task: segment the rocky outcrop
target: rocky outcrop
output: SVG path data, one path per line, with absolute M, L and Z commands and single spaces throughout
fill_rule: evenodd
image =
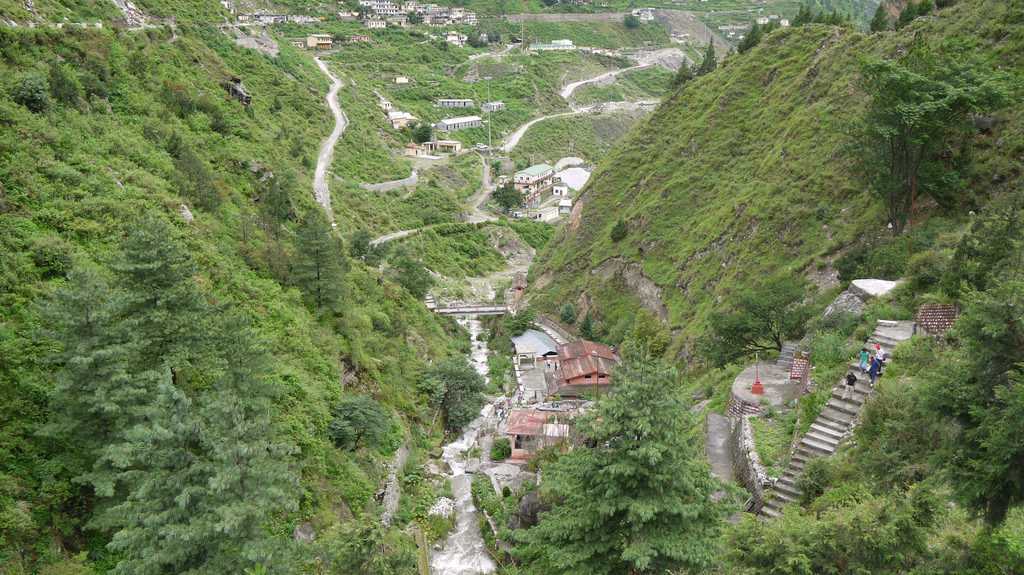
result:
M 823 312 L 822 317 L 826 319 L 836 316 L 848 314 L 859 315 L 863 313 L 867 302 L 871 299 L 885 295 L 892 291 L 901 282 L 877 279 L 856 279 L 851 282 L 850 286 L 835 299 Z
M 590 272 L 603 280 L 608 280 L 614 278 L 621 280 L 640 301 L 643 306 L 652 312 L 662 321 L 668 321 L 668 311 L 662 300 L 662 289 L 644 275 L 642 268 L 637 262 L 627 262 L 621 258 L 610 258 Z

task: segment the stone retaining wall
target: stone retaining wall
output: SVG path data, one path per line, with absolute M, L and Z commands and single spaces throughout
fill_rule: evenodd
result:
M 732 429 L 731 436 L 733 464 L 733 471 L 737 482 L 744 486 L 751 495 L 753 504 L 748 510 L 755 513 L 759 512 L 764 503 L 764 491 L 771 483 L 766 471 L 757 453 L 754 441 L 752 427 L 747 416 L 731 417 Z

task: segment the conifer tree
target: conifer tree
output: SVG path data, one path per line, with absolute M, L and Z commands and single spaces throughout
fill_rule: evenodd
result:
M 703 60 L 697 72 L 696 76 L 702 76 L 712 72 L 717 68 L 717 58 L 716 56 L 713 42 L 709 42 L 706 48 Z
M 52 358 L 58 369 L 50 404 L 51 418 L 45 432 L 65 445 L 64 465 L 73 473 L 93 484 L 100 495 L 113 495 L 113 473 L 94 466 L 103 447 L 115 442 L 139 418 L 139 409 L 149 399 L 149 390 L 131 375 L 137 355 L 137 347 L 123 326 L 124 294 L 111 286 L 95 267 L 80 263 L 70 275 L 68 284 L 59 290 L 43 309 L 43 317 L 58 348 Z
M 600 402 L 595 412 L 581 421 L 580 432 L 590 447 L 576 449 L 544 468 L 543 498 L 552 504 L 551 510 L 541 515 L 539 525 L 517 534 L 520 544 L 518 553 L 532 573 L 548 575 L 586 573 L 594 575 L 664 573 L 674 569 L 698 570 L 709 566 L 713 560 L 721 518 L 710 497 L 716 486 L 691 435 L 690 412 L 675 390 L 673 370 L 636 355 L 615 370 L 616 392 Z
M 202 297 L 195 279 L 196 267 L 191 255 L 177 238 L 173 229 L 164 219 L 150 215 L 133 223 L 128 234 L 121 245 L 121 253 L 112 266 L 116 273 L 120 284 L 126 290 L 125 323 L 140 346 L 138 353 L 148 368 L 157 366 L 159 361 L 166 361 L 177 378 L 178 371 L 203 352 L 210 309 Z
M 342 247 L 332 234 L 331 228 L 324 214 L 318 209 L 311 209 L 304 217 L 297 234 L 297 246 L 299 254 L 295 272 L 296 282 L 306 295 L 316 310 L 321 313 L 333 308 L 340 299 L 342 288 L 342 280 L 344 271 Z
M 885 31 L 889 29 L 891 24 L 888 13 L 883 5 L 881 3 L 877 8 L 873 17 L 870 23 L 870 30 L 873 32 Z

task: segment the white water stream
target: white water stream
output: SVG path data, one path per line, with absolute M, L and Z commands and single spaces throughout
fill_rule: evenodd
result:
M 431 568 L 433 575 L 479 575 L 493 573 L 496 567 L 487 550 L 480 532 L 478 515 L 471 496 L 471 476 L 466 473 L 466 452 L 476 445 L 481 430 L 493 416 L 494 406 L 488 403 L 481 411 L 480 416 L 467 426 L 459 439 L 445 446 L 443 450 L 443 459 L 451 469 L 450 477 L 455 503 L 456 527 L 449 535 L 442 549 L 432 554 Z M 483 329 L 478 318 L 459 317 L 457 322 L 469 331 L 471 338 L 471 364 L 486 380 L 488 371 L 487 360 L 488 350 L 485 342 L 476 339 Z

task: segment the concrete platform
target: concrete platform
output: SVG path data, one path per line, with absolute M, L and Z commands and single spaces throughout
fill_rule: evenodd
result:
M 750 390 L 755 380 L 756 371 L 754 364 L 748 367 L 735 378 L 732 388 L 732 393 L 734 398 L 749 404 L 755 404 L 770 405 L 777 408 L 783 408 L 791 401 L 799 397 L 801 393 L 801 382 L 790 380 L 789 375 L 789 369 L 773 364 L 762 363 L 758 368 L 760 375 L 760 379 L 765 391 L 764 395 L 754 395 Z

